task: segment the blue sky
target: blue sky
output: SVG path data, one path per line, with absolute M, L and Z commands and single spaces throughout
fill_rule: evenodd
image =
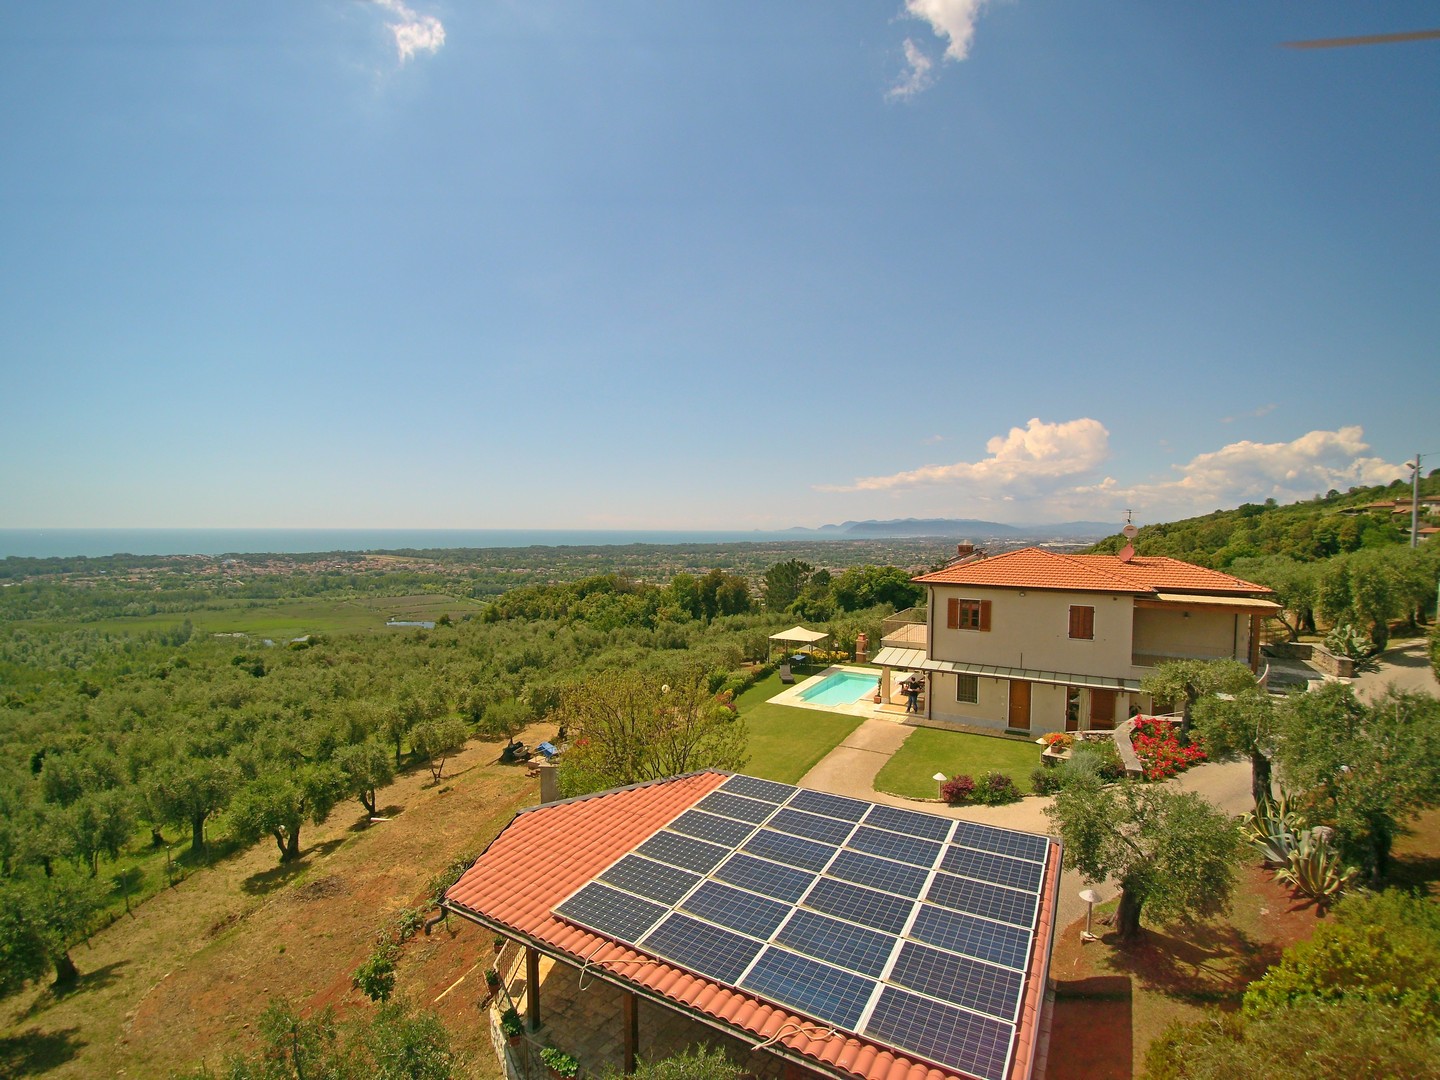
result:
M 1076 519 L 1152 521 L 1398 477 L 1412 454 L 1440 452 L 1440 41 L 1302 51 L 1281 42 L 1440 26 L 1433 3 L 829 0 L 783 3 L 354 0 L 57 2 L 12 6 L 0 32 L 0 360 L 6 402 L 0 433 L 0 527 L 771 528 L 869 518 L 959 516 L 1023 523 Z

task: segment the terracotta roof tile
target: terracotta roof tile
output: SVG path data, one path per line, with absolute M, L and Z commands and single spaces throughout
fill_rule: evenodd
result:
M 728 779 L 728 773 L 704 772 L 537 807 L 519 813 L 446 894 L 446 902 L 484 922 L 508 930 L 674 1003 L 778 1044 L 862 1080 L 967 1080 L 963 1075 L 940 1069 L 861 1038 L 828 1028 L 750 995 L 690 973 L 558 918 L 551 910 L 599 872 Z M 1045 990 L 1039 977 L 1026 992 L 1010 1080 L 1022 1080 L 1029 1072 L 1037 1014 Z M 1048 956 L 1054 889 L 1046 891 L 1035 936 L 1035 956 Z M 1050 874 L 1058 874 L 1058 849 L 1052 844 Z
M 914 578 L 921 583 L 1142 594 L 1160 591 L 1235 594 L 1270 594 L 1269 588 L 1224 573 L 1167 557 L 1134 555 L 1128 562 L 1115 555 L 1069 555 L 1031 547 L 953 566 Z

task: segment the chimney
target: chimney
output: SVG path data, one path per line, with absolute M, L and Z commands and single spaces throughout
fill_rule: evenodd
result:
M 975 550 L 974 544 L 967 542 L 957 544 L 957 558 L 964 558 L 973 554 Z
M 558 781 L 557 766 L 549 762 L 539 765 L 540 793 L 540 804 L 546 804 L 560 800 L 560 793 Z

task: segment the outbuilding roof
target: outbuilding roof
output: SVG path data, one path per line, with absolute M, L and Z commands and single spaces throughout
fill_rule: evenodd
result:
M 1263 596 L 1273 592 L 1266 587 L 1223 573 L 1169 557 L 1135 555 L 1126 560 L 1117 555 L 1065 555 L 1035 546 L 951 566 L 913 579 L 920 583 L 1121 593 L 1140 595 L 1165 593 L 1221 594 Z
M 969 1080 L 967 1074 L 939 1067 L 868 1038 L 833 1029 L 763 998 L 696 974 L 558 916 L 555 908 L 612 864 L 732 778 L 728 772 L 705 771 L 536 807 L 519 813 L 445 895 L 446 907 L 600 977 L 758 1043 L 764 1042 L 822 1073 L 865 1080 Z M 1034 1068 L 1052 937 L 1060 864 L 1060 845 L 1048 842 L 1044 878 L 1007 1080 L 1026 1080 Z

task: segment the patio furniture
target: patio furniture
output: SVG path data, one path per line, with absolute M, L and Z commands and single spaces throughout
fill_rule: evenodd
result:
M 779 669 L 779 677 L 782 684 L 792 684 L 796 681 L 788 663 L 781 665 Z

